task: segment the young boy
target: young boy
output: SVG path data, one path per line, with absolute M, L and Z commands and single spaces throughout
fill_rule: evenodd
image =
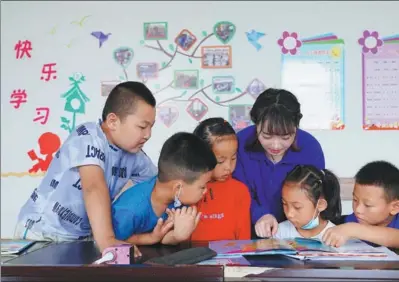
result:
M 386 247 L 399 248 L 399 169 L 387 162 L 383 161 L 376 161 L 367 164 L 360 169 L 355 177 L 355 185 L 353 193 L 353 209 L 354 213 L 345 218 L 345 223 L 328 229 L 323 236 L 323 240 L 326 244 L 338 247 L 342 245 L 350 238 L 355 238 Z
M 101 251 L 106 247 L 123 242 L 117 241 L 113 232 L 111 216 L 111 203 L 130 178 L 134 182 L 139 182 L 154 176 L 157 172 L 155 166 L 142 150 L 143 145 L 151 137 L 151 130 L 155 120 L 155 106 L 156 102 L 151 92 L 144 84 L 137 82 L 124 82 L 116 86 L 111 92 L 106 101 L 102 114 L 102 121 L 85 123 L 79 126 L 71 133 L 53 159 L 46 174 L 41 183 L 21 209 L 18 219 L 15 236 L 22 239 L 63 241 L 87 239 L 93 233 L 94 239 Z
M 206 185 L 210 179 L 217 162 L 216 158 L 210 147 L 203 140 L 191 133 L 180 132 L 171 136 L 163 145 L 158 162 L 158 176 L 141 183 L 122 193 L 112 206 L 112 215 L 114 230 L 117 239 L 126 241 L 133 244 L 142 245 L 150 245 L 160 242 L 164 244 L 176 244 L 182 241 L 188 240 L 199 221 L 201 213 L 198 213 L 196 207 L 185 207 L 197 204 L 206 192 Z M 182 204 L 186 206 L 176 210 Z

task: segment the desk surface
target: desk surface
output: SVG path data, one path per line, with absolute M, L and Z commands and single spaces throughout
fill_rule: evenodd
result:
M 102 281 L 107 281 L 116 275 L 123 277 L 128 277 L 134 273 L 134 277 L 144 277 L 150 275 L 154 279 L 167 277 L 175 281 L 181 276 L 187 281 L 223 281 L 223 267 L 215 266 L 179 266 L 177 272 L 175 267 L 161 267 L 147 266 L 142 263 L 151 258 L 167 255 L 182 249 L 207 244 L 205 243 L 188 243 L 177 246 L 141 246 L 140 250 L 143 255 L 142 259 L 129 266 L 95 266 L 89 265 L 101 256 L 93 242 L 66 242 L 42 247 L 38 245 L 20 256 L 4 261 L 2 267 L 2 282 L 6 278 L 26 276 L 41 276 L 51 275 L 68 276 L 71 281 L 72 271 L 74 276 L 73 281 L 79 281 L 78 277 L 87 278 L 87 275 L 93 275 Z M 367 261 L 368 262 L 338 261 L 301 261 L 282 256 L 255 256 L 246 258 L 253 266 L 269 268 L 274 268 L 256 277 L 279 279 L 283 277 L 297 278 L 304 277 L 307 282 L 313 279 L 332 279 L 336 280 L 343 279 L 363 279 L 367 281 L 371 279 L 385 281 L 399 280 L 399 262 Z M 43 281 L 52 279 L 40 279 L 35 281 Z M 39 242 L 35 244 L 43 244 Z

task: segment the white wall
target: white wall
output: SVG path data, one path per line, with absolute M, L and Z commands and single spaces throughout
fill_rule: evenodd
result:
M 226 70 L 203 70 L 195 58 L 191 64 L 185 56 L 177 55 L 170 67 L 161 73 L 158 80 L 146 83 L 153 91 L 157 91 L 155 84 L 166 87 L 173 79 L 173 69 L 198 69 L 202 79 L 209 83 L 213 75 L 233 75 L 239 88 L 245 89 L 253 78 L 259 78 L 268 86 L 280 86 L 281 53 L 276 41 L 285 30 L 298 32 L 303 38 L 332 31 L 345 40 L 346 56 L 345 99 L 346 128 L 342 131 L 313 131 L 325 151 L 327 166 L 342 177 L 350 177 L 366 162 L 377 159 L 385 159 L 399 166 L 399 155 L 397 150 L 399 132 L 367 132 L 362 130 L 361 54 L 357 40 L 365 29 L 378 30 L 383 37 L 399 32 L 398 2 L 268 2 L 150 2 L 2 2 L 1 23 L 1 105 L 2 109 L 1 128 L 2 132 L 1 147 L 1 234 L 2 238 L 12 236 L 17 213 L 41 178 L 29 176 L 18 177 L 8 176 L 7 172 L 26 172 L 32 164 L 26 153 L 32 149 L 38 150 L 37 138 L 46 131 L 55 132 L 63 140 L 67 135 L 66 131 L 60 128 L 60 116 L 64 115 L 64 101 L 59 96 L 69 90 L 68 76 L 81 71 L 86 77 L 86 82 L 81 84 L 81 89 L 90 98 L 85 115 L 77 116 L 78 123 L 98 119 L 105 99 L 101 94 L 100 82 L 118 79 L 123 73 L 112 57 L 113 50 L 121 46 L 133 47 L 135 55 L 132 63 L 127 69 L 130 80 L 137 80 L 135 67 L 138 62 L 167 62 L 168 57 L 159 51 L 144 47 L 139 43 L 143 38 L 143 22 L 166 21 L 169 27 L 169 39 L 162 42 L 166 49 L 180 30 L 186 28 L 195 33 L 200 40 L 202 31 L 212 32 L 213 25 L 218 21 L 227 20 L 236 24 L 237 32 L 230 44 L 233 48 L 233 68 Z M 180 113 L 179 118 L 170 129 L 159 122 L 155 125 L 152 138 L 144 148 L 155 163 L 163 141 L 178 130 L 192 130 L 197 122 L 186 114 L 187 102 L 176 102 Z M 30 59 L 16 60 L 14 47 L 18 40 L 32 41 L 32 55 Z M 16 110 L 8 103 L 13 89 L 26 89 L 29 101 Z M 250 29 L 265 32 L 266 36 L 259 41 L 264 47 L 258 53 L 247 41 L 244 33 Z M 40 80 L 42 64 L 57 62 L 57 79 L 47 82 Z M 50 116 L 47 124 L 34 123 L 35 109 L 43 106 L 50 107 Z M 100 49 L 95 38 L 89 34 L 94 31 L 113 33 Z M 209 111 L 205 117 L 216 116 L 227 116 L 227 108 L 215 106 L 208 103 Z M 158 102 L 179 95 L 182 91 L 170 88 L 156 95 Z M 91 15 L 82 27 L 70 23 L 87 15 Z M 246 96 L 236 103 L 242 104 L 253 103 L 253 98 Z M 222 45 L 214 38 L 210 38 L 205 45 Z M 344 206 L 344 212 L 352 211 L 348 201 Z M 156 46 L 154 42 L 146 41 L 149 45 Z

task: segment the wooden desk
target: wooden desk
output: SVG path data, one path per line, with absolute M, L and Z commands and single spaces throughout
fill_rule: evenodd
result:
M 168 267 L 157 267 L 141 264 L 151 258 L 166 255 L 188 247 L 204 245 L 204 243 L 183 244 L 179 246 L 143 246 L 139 248 L 143 254 L 143 258 L 132 265 L 124 266 L 101 266 L 89 265 L 101 256 L 92 242 L 71 242 L 50 245 L 23 255 L 17 258 L 9 260 L 2 265 L 2 281 L 132 281 L 133 276 L 135 281 L 243 281 L 242 279 L 224 277 L 224 268 L 220 266 L 190 266 Z M 282 256 L 259 256 L 247 258 L 252 266 L 274 268 L 258 275 L 249 275 L 245 281 L 258 280 L 276 281 L 289 280 L 319 281 L 323 279 L 327 281 L 399 281 L 399 262 L 352 262 L 348 261 L 334 262 L 305 262 Z

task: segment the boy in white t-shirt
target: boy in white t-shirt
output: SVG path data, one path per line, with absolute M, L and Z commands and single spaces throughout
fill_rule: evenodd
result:
M 288 220 L 279 223 L 277 232 L 274 237 L 278 239 L 301 238 L 311 238 L 321 240 L 325 231 L 329 228 L 335 226 L 333 222 L 339 220 L 341 213 L 340 185 L 336 176 L 330 171 L 326 169 L 321 170 L 311 165 L 298 165 L 289 173 L 284 181 L 282 191 L 282 199 L 284 212 Z

